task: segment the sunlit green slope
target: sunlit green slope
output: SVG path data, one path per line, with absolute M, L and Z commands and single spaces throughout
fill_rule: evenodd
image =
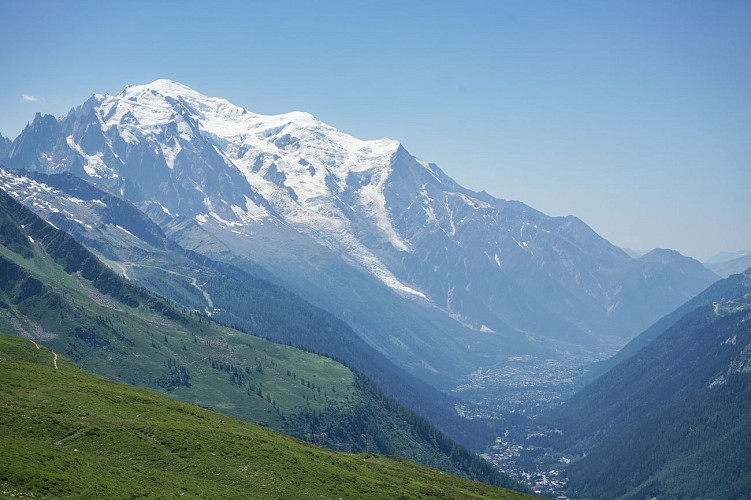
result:
M 0 461 L 0 496 L 123 498 L 142 496 L 157 498 L 462 498 L 526 498 L 521 494 L 473 482 L 427 468 L 410 461 L 368 454 L 350 455 L 325 450 L 246 422 L 144 390 L 97 377 L 43 347 L 38 349 L 30 340 L 2 335 L 0 339 L 0 443 L 4 460 Z

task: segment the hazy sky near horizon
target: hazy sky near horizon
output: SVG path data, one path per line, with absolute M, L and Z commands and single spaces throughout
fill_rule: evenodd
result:
M 462 185 L 506 199 L 519 200 L 550 215 L 576 215 L 616 245 L 638 249 L 671 248 L 703 260 L 720 251 L 751 250 L 751 2 L 745 0 L 615 1 L 286 1 L 260 2 L 132 1 L 114 2 L 0 1 L 0 133 L 13 140 L 38 111 L 60 117 L 95 93 L 117 94 L 125 85 L 169 78 L 259 113 L 273 114 L 296 110 L 306 111 L 341 130 L 364 139 L 387 137 L 400 140 L 415 157 L 435 163 Z

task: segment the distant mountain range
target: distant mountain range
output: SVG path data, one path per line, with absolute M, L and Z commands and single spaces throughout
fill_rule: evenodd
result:
M 729 277 L 730 275 L 740 273 L 751 266 L 751 253 L 747 252 L 739 252 L 735 253 L 726 253 L 718 255 L 715 259 L 708 261 L 704 264 L 706 267 L 722 277 Z
M 723 251 L 716 254 L 704 261 L 705 264 L 719 264 L 731 261 L 741 257 L 751 255 L 751 251 L 747 251 L 741 250 L 742 251 L 729 252 Z
M 564 358 L 578 365 L 606 357 L 650 324 L 702 290 L 718 277 L 699 263 L 670 251 L 654 251 L 634 260 L 574 217 L 549 217 L 521 203 L 503 200 L 462 188 L 435 165 L 415 159 L 400 143 L 388 139 L 363 142 L 301 112 L 266 117 L 166 79 L 128 87 L 116 96 L 96 95 L 61 119 L 39 115 L 10 145 L 4 140 L 5 166 L 48 173 L 70 172 L 138 205 L 168 236 L 182 246 L 273 280 L 344 320 L 371 345 L 414 374 L 441 388 L 449 390 L 483 368 L 502 366 L 512 355 L 523 354 L 539 361 Z

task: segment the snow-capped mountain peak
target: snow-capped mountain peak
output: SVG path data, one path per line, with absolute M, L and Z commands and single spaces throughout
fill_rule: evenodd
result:
M 127 86 L 118 96 L 104 96 L 101 106 L 103 122 L 108 125 L 122 122 L 124 116 L 130 114 L 142 125 L 164 125 L 185 114 L 200 124 L 201 131 L 225 143 L 221 146 L 235 145 L 239 148 L 251 146 L 290 151 L 296 150 L 299 157 L 307 156 L 319 160 L 322 166 L 340 169 L 356 168 L 364 159 L 390 157 L 399 146 L 399 142 L 386 139 L 368 141 L 355 138 L 321 122 L 309 113 L 296 111 L 275 115 L 264 115 L 253 113 L 222 98 L 206 96 L 180 83 L 161 78 L 149 84 Z M 299 151 L 301 143 L 308 147 Z
M 193 216 L 201 225 L 210 220 L 238 231 L 255 221 L 276 220 L 289 225 L 340 252 L 345 252 L 389 286 L 408 293 L 421 295 L 400 282 L 354 235 L 353 226 L 362 224 L 362 218 L 373 220 L 381 239 L 401 250 L 408 250 L 408 244 L 399 237 L 390 220 L 382 188 L 400 144 L 392 140 L 360 140 L 321 122 L 308 113 L 296 111 L 277 115 L 256 114 L 220 98 L 206 96 L 174 81 L 163 79 L 148 84 L 129 86 L 116 96 L 95 96 L 84 107 L 92 108 L 113 157 L 124 161 L 124 168 L 117 168 L 123 182 L 136 181 L 143 192 L 147 180 L 135 180 L 133 172 L 150 163 L 157 178 L 164 177 L 160 190 L 147 197 L 159 201 L 169 212 Z M 74 135 L 68 137 L 68 146 L 85 159 L 84 171 L 91 177 L 103 177 L 101 162 L 82 146 Z M 184 190 L 186 185 L 195 195 L 189 207 L 178 197 L 164 197 L 165 191 L 177 193 Z M 73 113 L 79 120 L 89 113 L 80 108 Z M 139 164 L 128 167 L 129 157 L 135 157 Z
M 128 86 L 118 95 L 95 95 L 60 120 L 40 116 L 13 142 L 8 165 L 51 173 L 68 170 L 140 205 L 159 207 L 159 213 L 172 220 L 188 218 L 231 247 L 249 253 L 279 274 L 314 268 L 331 256 L 406 296 L 423 297 L 477 331 L 551 332 L 574 339 L 599 329 L 614 335 L 633 334 L 665 309 L 655 307 L 645 319 L 633 320 L 633 311 L 650 309 L 627 290 L 642 285 L 642 266 L 652 265 L 651 277 L 672 263 L 633 261 L 576 218 L 551 218 L 519 202 L 508 202 L 461 187 L 435 165 L 415 159 L 397 140 L 360 140 L 299 111 L 273 115 L 256 114 L 223 98 L 207 96 L 173 80 L 161 79 L 148 84 Z M 676 291 L 667 287 L 672 307 L 712 278 L 691 267 L 689 274 L 701 274 L 696 281 Z M 300 262 L 292 263 L 277 256 L 281 248 Z M 589 319 L 581 320 L 574 312 L 584 303 Z

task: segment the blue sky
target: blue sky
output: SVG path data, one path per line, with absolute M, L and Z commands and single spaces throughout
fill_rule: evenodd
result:
M 616 245 L 640 249 L 673 248 L 702 260 L 719 251 L 751 250 L 751 1 L 422 1 L 98 2 L 7 0 L 0 3 L 0 133 L 13 139 L 37 111 L 61 116 L 94 93 L 118 93 L 126 84 L 169 78 L 263 114 L 303 110 L 338 128 L 361 138 L 398 138 L 414 156 L 436 163 L 461 184 L 506 199 L 518 199 L 550 215 L 575 214 Z

